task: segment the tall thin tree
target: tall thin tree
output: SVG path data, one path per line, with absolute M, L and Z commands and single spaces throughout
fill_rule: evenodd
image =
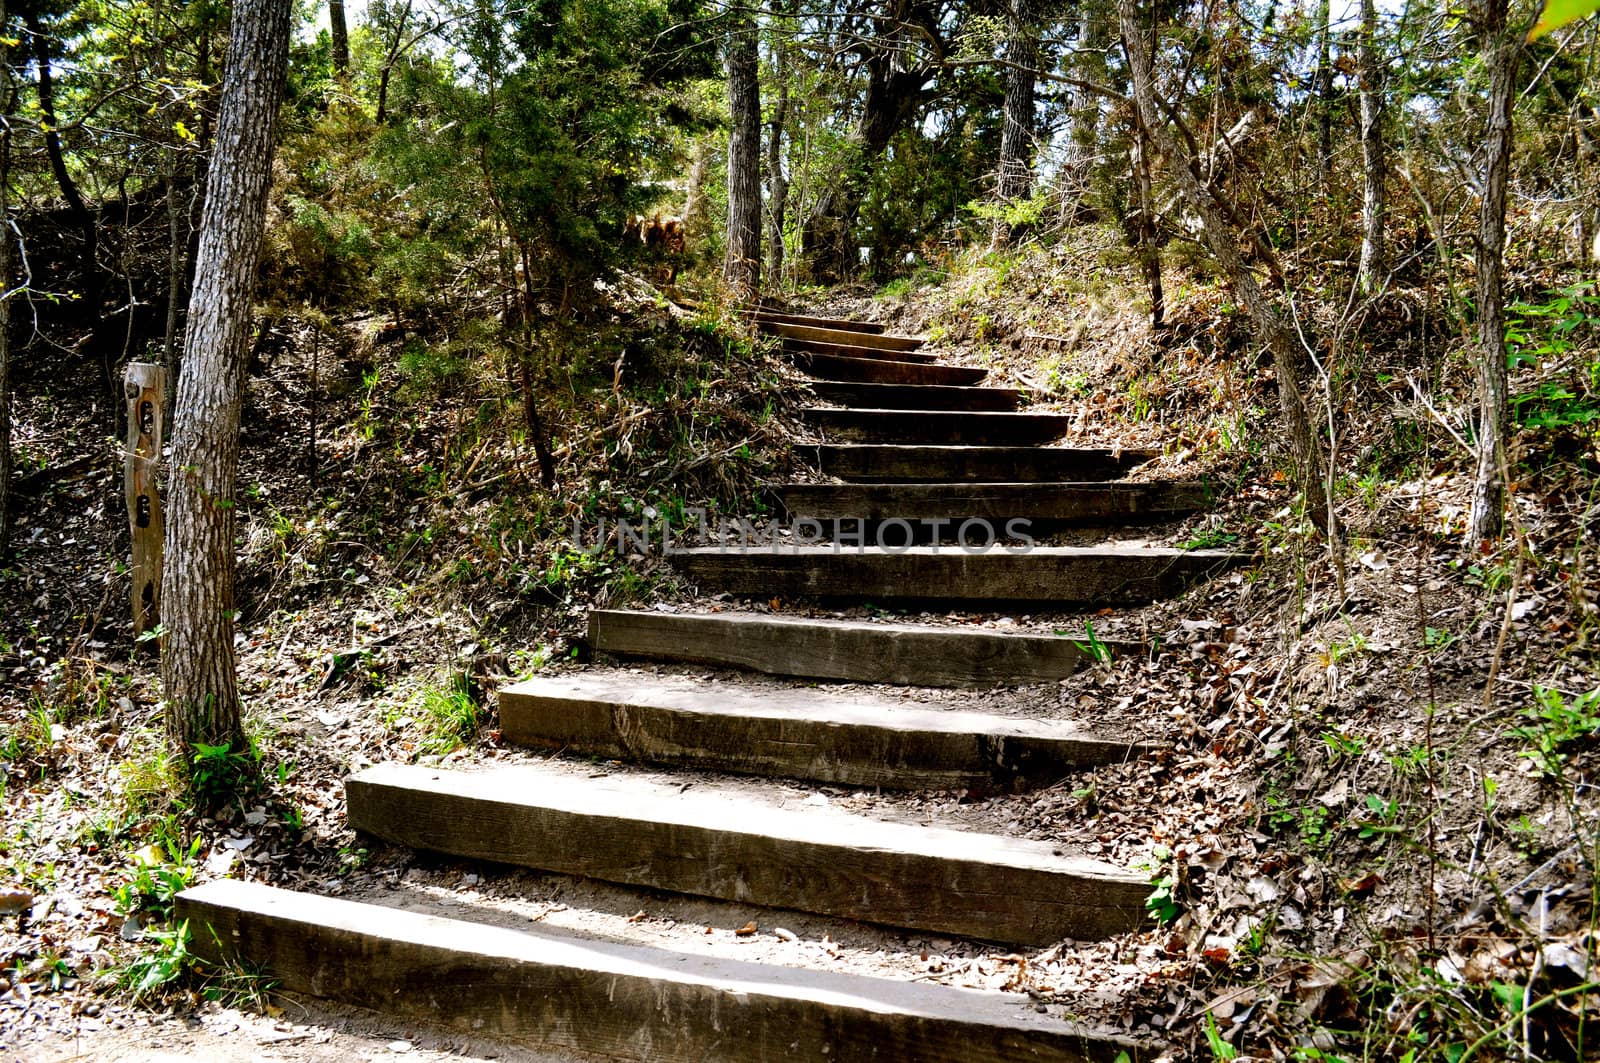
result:
M 328 0 L 328 8 L 330 27 L 331 58 L 335 74 L 341 76 L 348 75 L 350 66 L 349 40 L 344 0 Z
M 1032 23 L 1032 0 L 1009 0 L 1006 11 L 1005 88 L 999 162 L 996 193 L 1003 206 L 1029 197 L 1033 182 L 1032 156 L 1034 144 L 1036 69 L 1038 58 L 1037 31 Z M 995 243 L 1006 243 L 1017 235 L 1007 221 L 1002 220 L 996 224 Z
M 1362 0 L 1358 71 L 1360 87 L 1360 126 L 1363 160 L 1363 238 L 1358 276 L 1362 290 L 1370 294 L 1377 291 L 1386 268 L 1385 225 L 1387 224 L 1385 191 L 1386 165 L 1383 123 L 1386 104 L 1386 71 L 1384 61 L 1377 48 L 1377 21 L 1375 0 Z
M 1504 265 L 1506 199 L 1513 142 L 1512 114 L 1516 73 L 1523 49 L 1524 30 L 1509 25 L 1509 0 L 1477 0 L 1473 10 L 1479 34 L 1481 62 L 1490 80 L 1485 104 L 1484 165 L 1476 250 L 1476 291 L 1477 324 L 1474 357 L 1477 379 L 1477 469 L 1466 539 L 1469 547 L 1498 537 L 1503 527 L 1505 442 L 1509 417 L 1505 334 Z
M 1135 0 L 1117 0 L 1117 11 L 1138 116 L 1184 201 L 1200 220 L 1202 238 L 1250 315 L 1259 339 L 1272 354 L 1281 409 L 1291 446 L 1298 484 L 1305 497 L 1309 517 L 1333 538 L 1337 531 L 1335 517 L 1329 505 L 1324 462 L 1298 381 L 1293 345 L 1286 322 L 1245 263 L 1239 251 L 1240 235 L 1229 218 L 1237 213 L 1216 198 L 1216 193 L 1202 184 L 1192 159 L 1166 125 L 1166 113 L 1156 98 L 1150 45 L 1145 38 Z
M 728 157 L 728 215 L 725 277 L 745 298 L 754 298 L 760 286 L 762 209 L 760 177 L 761 169 L 761 126 L 757 27 L 751 13 L 740 10 L 732 14 L 726 57 L 731 128 Z
M 242 729 L 234 657 L 235 492 L 242 404 L 246 379 L 249 318 L 261 248 L 278 109 L 285 79 L 292 5 L 288 0 L 237 0 L 233 6 L 221 107 L 201 226 L 198 262 L 175 412 L 165 550 L 162 673 L 168 734 L 181 751 L 200 743 L 223 745 L 237 743 Z

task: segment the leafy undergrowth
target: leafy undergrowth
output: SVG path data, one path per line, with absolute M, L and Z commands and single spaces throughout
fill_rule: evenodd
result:
M 1300 286 L 1294 319 L 1307 346 L 1306 384 L 1330 459 L 1344 541 L 1330 549 L 1293 505 L 1270 362 L 1256 350 L 1243 312 L 1193 264 L 1167 269 L 1167 325 L 1152 332 L 1139 274 L 1114 233 L 1090 231 L 1009 252 L 969 252 L 915 282 L 835 304 L 941 337 L 961 359 L 1030 390 L 1033 403 L 1074 415 L 1070 442 L 1155 446 L 1163 455 L 1140 475 L 1208 476 L 1225 487 L 1217 510 L 1194 520 L 1180 542 L 1255 552 L 1245 581 L 1191 599 L 1164 652 L 1121 664 L 1093 690 L 1171 720 L 1172 752 L 1044 794 L 1038 836 L 1061 837 L 1147 818 L 1159 929 L 1128 943 L 1138 965 L 1123 984 L 1130 1023 L 1171 1038 L 1186 1058 L 1336 1060 L 1586 1059 L 1598 1052 L 1600 856 L 1600 675 L 1594 651 L 1600 585 L 1595 486 L 1600 460 L 1600 291 L 1541 261 L 1518 265 L 1512 327 L 1513 499 L 1505 541 L 1469 550 L 1461 545 L 1472 480 L 1471 378 L 1458 308 L 1401 274 L 1373 299 L 1348 298 L 1313 262 L 1284 261 Z
M 1470 477 L 1466 364 L 1447 309 L 1400 285 L 1366 307 L 1359 325 L 1307 298 L 1305 333 L 1330 337 L 1307 372 L 1323 421 L 1333 411 L 1335 497 L 1347 538 L 1331 551 L 1295 507 L 1276 430 L 1274 383 L 1239 314 L 1211 279 L 1190 266 L 1168 272 L 1169 327 L 1149 333 L 1135 271 L 1110 236 L 1086 226 L 1070 244 L 959 258 L 941 275 L 885 293 L 821 292 L 817 308 L 873 316 L 937 334 L 955 359 L 988 366 L 1076 418 L 1071 442 L 1155 446 L 1163 456 L 1141 475 L 1206 475 L 1225 486 L 1218 508 L 1187 523 L 1177 541 L 1246 551 L 1250 566 L 1174 604 L 1132 617 L 1090 616 L 1083 631 L 1145 640 L 1147 653 L 1104 662 L 1061 688 L 1086 713 L 1106 700 L 1157 722 L 1171 749 L 1132 764 L 1098 769 L 997 809 L 1007 829 L 1148 867 L 1151 925 L 1098 951 L 1062 947 L 1003 963 L 1008 986 L 1077 1005 L 1088 989 L 1108 1002 L 1098 1018 L 1165 1040 L 1182 1059 L 1582 1059 L 1600 1036 L 1583 1025 L 1594 1004 L 1600 685 L 1592 651 L 1596 620 L 1594 365 L 1600 360 L 1588 295 L 1531 273 L 1518 314 L 1513 530 L 1498 547 L 1466 552 L 1459 545 Z M 76 471 L 41 477 L 6 584 L 6 884 L 36 896 L 31 915 L 5 924 L 6 1005 L 18 1031 L 127 1020 L 133 996 L 185 1006 L 160 985 L 186 962 L 166 912 L 182 884 L 229 872 L 324 891 L 360 874 L 370 856 L 341 823 L 339 777 L 386 757 L 455 761 L 495 739 L 491 688 L 573 653 L 589 606 L 682 596 L 656 559 L 584 549 L 598 520 L 650 514 L 682 530 L 698 505 L 759 516 L 762 484 L 789 472 L 789 377 L 732 327 L 619 295 L 613 313 L 561 362 L 542 398 L 562 468 L 557 491 L 542 491 L 503 366 L 462 358 L 458 340 L 392 336 L 375 321 L 281 322 L 250 394 L 242 516 L 241 665 L 256 741 L 248 753 L 202 766 L 240 798 L 208 812 L 174 801 L 176 770 L 161 753 L 151 659 L 128 636 L 114 449 L 86 399 L 63 392 L 32 400 L 22 414 L 24 456 L 34 468 Z M 260 988 L 247 972 L 219 972 L 195 991 L 228 997 Z
M 788 373 L 744 327 L 711 311 L 690 315 L 623 276 L 577 342 L 568 342 L 541 372 L 540 406 L 557 459 L 557 487 L 542 488 L 508 356 L 449 330 L 400 336 L 378 319 L 270 318 L 258 339 L 244 421 L 239 506 L 238 659 L 251 739 L 247 750 L 201 747 L 192 764 L 173 764 L 162 737 L 154 640 L 132 638 L 119 452 L 93 398 L 40 367 L 19 383 L 18 433 L 26 491 L 15 556 L 0 582 L 0 664 L 10 679 L 0 694 L 0 776 L 5 810 L 0 838 L 0 1008 L 11 1044 L 145 1022 L 149 1006 L 189 1008 L 203 998 L 238 1002 L 263 988 L 243 971 L 210 971 L 187 982 L 186 928 L 171 924 L 172 897 L 188 884 L 232 873 L 315 890 L 362 866 L 367 855 L 342 822 L 342 777 L 376 759 L 447 759 L 494 735 L 493 687 L 574 650 L 588 607 L 675 593 L 658 557 L 601 537 L 619 517 L 682 531 L 698 508 L 755 517 L 768 505 L 759 488 L 791 465 Z

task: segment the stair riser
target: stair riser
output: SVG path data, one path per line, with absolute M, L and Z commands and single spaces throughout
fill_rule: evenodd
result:
M 977 414 L 942 411 L 870 411 L 809 408 L 804 411 L 806 419 L 832 440 L 844 442 L 887 442 L 947 445 L 995 445 L 1018 446 L 1047 443 L 1059 437 L 1071 424 L 1066 416 L 1043 414 Z
M 867 333 L 777 322 L 762 322 L 759 327 L 766 332 L 788 338 L 846 345 L 884 350 L 914 351 L 923 346 L 924 340 L 917 337 Z
M 1203 485 L 1138 484 L 1122 485 L 1083 484 L 1067 486 L 1053 484 L 934 489 L 918 484 L 884 486 L 811 484 L 779 488 L 778 494 L 790 516 L 827 520 L 952 519 L 946 534 L 953 534 L 960 520 L 975 518 L 1002 524 L 1016 517 L 1049 524 L 1124 524 L 1171 519 L 1197 511 L 1210 503 L 1211 492 Z
M 1020 394 L 1011 389 L 865 383 L 847 383 L 818 381 L 810 386 L 818 399 L 850 407 L 870 409 L 942 410 L 974 412 L 998 412 L 1015 410 L 1019 404 Z
M 639 807 L 628 818 L 549 807 L 531 799 L 419 789 L 355 775 L 346 784 L 349 823 L 355 829 L 407 847 L 696 896 L 800 910 L 892 926 L 1015 944 L 1045 945 L 1066 937 L 1092 939 L 1130 930 L 1141 924 L 1148 886 L 1136 878 L 1112 879 L 970 860 L 953 853 L 947 855 L 855 845 L 843 836 L 836 844 L 763 832 L 760 820 L 738 830 L 663 819 L 659 808 Z
M 931 687 L 988 687 L 1058 681 L 1093 662 L 1071 639 L 1005 634 L 981 630 L 925 628 L 860 623 L 787 621 L 757 616 L 691 616 L 672 614 L 597 611 L 590 614 L 589 642 L 599 652 L 727 666 L 780 675 Z M 1117 652 L 1130 652 L 1134 647 L 1118 645 Z
M 1124 451 L 1120 457 L 1108 451 L 1048 448 L 871 446 L 859 447 L 825 445 L 816 448 L 815 459 L 821 473 L 849 481 L 877 483 L 1055 482 L 1115 479 L 1148 459 L 1152 455 Z
M 816 718 L 749 716 L 662 706 L 627 704 L 520 692 L 514 687 L 500 692 L 499 707 L 503 737 L 512 743 L 647 764 L 808 780 L 827 784 L 906 790 L 1019 791 L 1050 783 L 1079 768 L 1125 761 L 1139 752 L 1122 743 L 1012 735 L 892 729 L 832 720 L 819 708 Z
M 826 380 L 870 383 L 957 386 L 977 385 L 987 374 L 986 370 L 963 367 L 913 363 L 881 359 L 798 352 L 793 356 L 797 367 L 815 377 Z
M 858 333 L 881 334 L 885 332 L 884 326 L 876 323 L 852 321 L 793 314 L 762 310 L 755 312 L 754 317 L 757 321 L 763 323 L 795 325 Z
M 703 589 L 748 596 L 813 597 L 879 601 L 1008 602 L 1046 601 L 1059 603 L 1140 604 L 1177 595 L 1192 583 L 1222 569 L 1230 562 L 1196 552 L 1172 557 L 1058 557 L 1041 550 L 1011 552 L 1000 547 L 978 554 L 954 546 L 936 553 L 860 553 L 845 545 L 837 553 L 821 550 L 800 553 L 677 552 L 669 556 L 674 567 Z
M 785 337 L 781 343 L 783 350 L 792 354 L 821 354 L 839 357 L 866 358 L 883 361 L 894 361 L 912 364 L 935 364 L 939 358 L 936 354 L 915 350 L 877 349 L 841 343 L 811 341 Z
M 878 1060 L 889 1045 L 895 1061 L 998 1063 L 1021 1059 L 1060 1063 L 1109 1063 L 1124 1051 L 1130 1059 L 1147 1059 L 1138 1044 L 1034 1013 L 1027 998 L 731 961 L 497 927 L 222 880 L 179 895 L 175 914 L 194 929 L 191 949 L 202 959 L 265 971 L 278 990 L 315 996 L 482 1035 L 535 1043 L 541 1052 L 573 1052 L 656 1063 L 764 1063 L 788 1059 Z

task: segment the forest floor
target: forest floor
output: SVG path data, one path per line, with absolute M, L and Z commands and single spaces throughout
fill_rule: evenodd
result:
M 1173 326 L 1152 336 L 1125 287 L 1083 288 L 1084 261 L 1040 253 L 907 294 L 836 290 L 808 306 L 929 333 L 949 360 L 980 365 L 1080 420 L 1066 442 L 1157 447 L 1163 456 L 1141 475 L 1207 475 L 1225 486 L 1215 513 L 1118 538 L 1246 551 L 1252 564 L 1171 602 L 1125 611 L 910 613 L 910 619 L 1141 642 L 1145 648 L 1056 684 L 989 693 L 874 690 L 874 694 L 1059 719 L 1169 743 L 1165 751 L 1022 795 L 887 795 L 809 786 L 794 797 L 872 814 L 1050 839 L 1150 875 L 1157 923 L 1120 939 L 1021 952 L 660 896 L 529 872 L 489 871 L 370 844 L 343 823 L 342 777 L 386 758 L 454 763 L 527 757 L 497 745 L 492 688 L 514 677 L 586 666 L 581 622 L 593 603 L 883 617 L 893 610 L 694 598 L 654 557 L 584 559 L 562 536 L 622 496 L 661 501 L 662 481 L 705 466 L 648 452 L 625 470 L 590 460 L 542 503 L 520 446 L 486 433 L 456 445 L 486 400 L 477 393 L 418 403 L 369 384 L 373 355 L 357 336 L 328 368 L 315 480 L 308 470 L 306 355 L 293 344 L 252 378 L 243 453 L 238 656 L 257 752 L 228 778 L 253 780 L 240 800 L 206 815 L 176 799 L 161 739 L 154 658 L 130 634 L 117 434 L 91 395 L 39 375 L 19 381 L 19 444 L 26 463 L 15 558 L 0 584 L 0 722 L 5 776 L 0 951 L 0 1055 L 25 1059 L 536 1057 L 527 1051 L 275 996 L 260 982 L 188 979 L 137 992 L 181 959 L 163 922 L 174 889 L 225 874 L 331 893 L 757 959 L 1031 993 L 1088 1019 L 1169 1042 L 1175 1058 L 1398 1058 L 1409 1048 L 1527 1048 L 1549 1059 L 1579 1058 L 1583 1007 L 1594 988 L 1599 702 L 1593 652 L 1597 587 L 1592 438 L 1524 438 L 1515 538 L 1499 551 L 1464 557 L 1459 542 L 1469 476 L 1437 417 L 1374 364 L 1347 396 L 1339 508 L 1350 538 L 1332 551 L 1295 512 L 1271 440 L 1270 374 L 1242 354 L 1238 323 L 1204 284 L 1173 300 Z M 761 433 L 793 428 L 780 405 L 764 429 L 738 424 L 704 448 L 770 447 L 769 481 L 792 474 L 785 455 Z M 568 443 L 630 431 L 620 400 L 556 425 Z M 716 502 L 698 481 L 670 498 Z M 660 666 L 714 683 L 734 676 Z

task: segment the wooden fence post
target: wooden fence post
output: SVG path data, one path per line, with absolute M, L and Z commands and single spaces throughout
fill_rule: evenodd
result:
M 163 444 L 166 372 L 160 365 L 134 362 L 127 366 L 124 383 L 127 402 L 128 433 L 125 460 L 125 489 L 132 544 L 132 613 L 135 638 L 156 628 L 158 621 L 163 559 L 164 524 L 158 488 L 158 474 Z

